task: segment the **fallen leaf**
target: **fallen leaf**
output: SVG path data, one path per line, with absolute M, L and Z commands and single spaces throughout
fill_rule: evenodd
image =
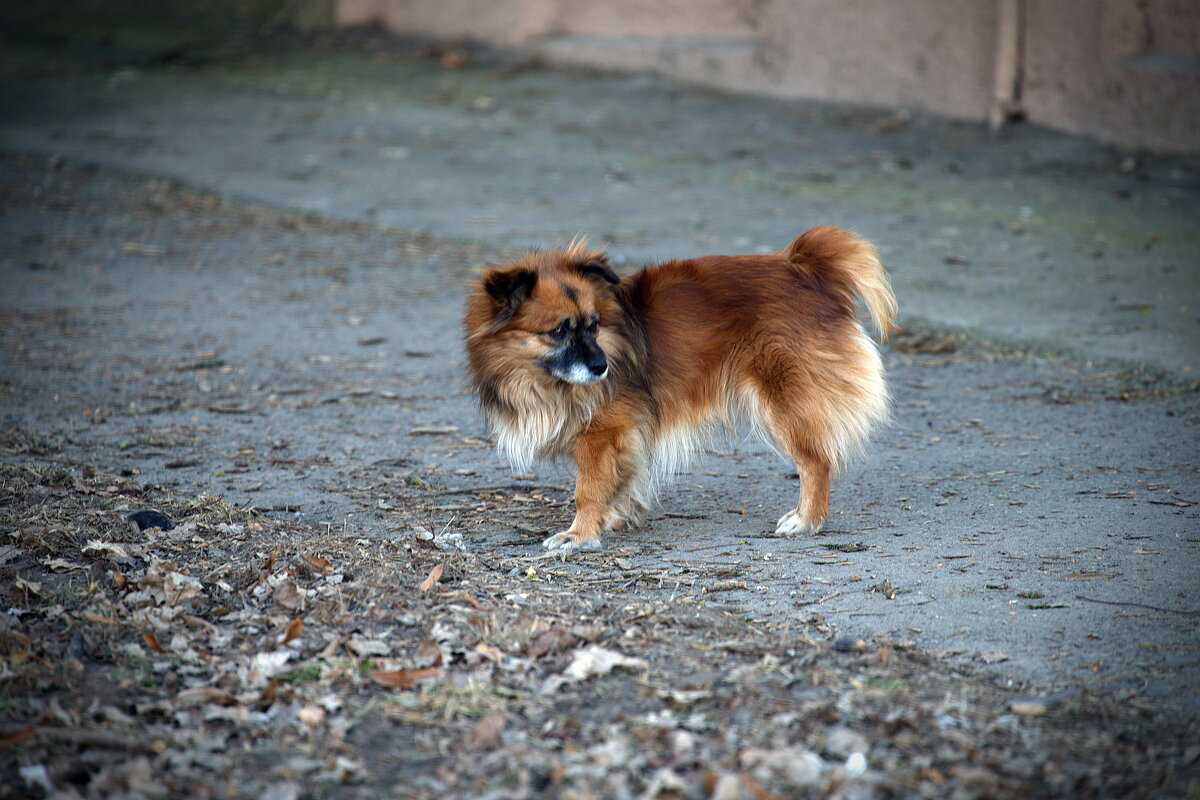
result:
M 689 706 L 701 700 L 711 698 L 712 692 L 705 690 L 673 690 L 663 689 L 658 691 L 657 695 L 661 698 L 667 700 L 676 706 L 681 707 Z
M 1024 716 L 1039 716 L 1045 714 L 1048 710 L 1047 705 L 1039 700 L 1035 699 L 1015 699 L 1009 703 L 1009 709 L 1014 713 Z
M 285 649 L 257 653 L 251 659 L 242 677 L 246 684 L 250 687 L 261 687 L 266 685 L 268 680 L 283 670 L 294 653 Z
M 556 626 L 537 635 L 526 647 L 525 654 L 533 658 L 539 658 L 548 653 L 564 651 L 576 645 L 579 641 L 576 637 Z
M 346 645 L 351 651 L 361 658 L 388 656 L 391 652 L 391 647 L 384 642 L 379 640 L 371 640 L 354 637 Z
M 305 554 L 301 554 L 301 559 L 304 564 L 312 573 L 322 575 L 329 574 L 332 570 L 332 564 L 328 559 L 321 557 L 313 556 Z
M 104 558 L 129 558 L 128 553 L 120 544 L 109 542 L 105 542 L 98 540 L 90 540 L 82 549 L 82 553 L 94 555 Z
M 164 601 L 169 606 L 177 606 L 189 600 L 203 595 L 203 588 L 201 582 L 195 578 L 173 571 L 164 576 L 163 585 Z
M 73 571 L 85 571 L 89 568 L 84 565 L 68 561 L 61 558 L 47 558 L 40 561 L 43 565 L 52 571 L 57 573 Z
M 565 683 L 580 682 L 592 676 L 604 675 L 619 667 L 631 669 L 647 669 L 647 664 L 643 659 L 626 656 L 618 652 L 594 645 L 576 651 L 572 662 L 560 676 L 553 676 L 547 681 L 545 690 L 552 693 Z
M 427 591 L 433 587 L 440 579 L 443 573 L 445 563 L 443 562 L 435 566 L 429 573 L 420 585 L 419 590 L 423 592 Z
M 299 619 L 293 619 L 289 624 L 280 642 L 281 645 L 292 641 L 300 637 L 303 632 L 303 622 Z
M 42 592 L 42 586 L 40 582 L 30 580 L 17 576 L 14 582 L 14 588 L 18 589 L 28 594 L 36 595 L 40 596 Z
M 372 670 L 368 672 L 368 678 L 377 684 L 392 688 L 411 688 L 420 682 L 441 677 L 442 669 L 435 667 L 395 670 Z
M 488 660 L 498 664 L 503 660 L 503 652 L 499 649 L 495 647 L 481 643 L 474 646 L 474 652 Z
M 301 611 L 304 607 L 304 598 L 297 587 L 294 581 L 289 580 L 285 580 L 276 587 L 273 594 L 275 601 L 285 608 L 294 611 Z
M 12 560 L 16 559 L 22 553 L 21 549 L 13 545 L 4 545 L 0 547 L 0 566 L 1 566 Z
M 456 590 L 452 591 L 445 591 L 440 594 L 440 597 L 447 602 L 461 602 L 471 606 L 476 609 L 483 609 L 482 605 L 475 597 L 465 590 Z
M 443 659 L 443 655 L 440 647 L 437 642 L 429 638 L 422 640 L 412 661 L 416 667 L 432 667 L 441 666 Z
M 467 750 L 490 750 L 500 744 L 502 734 L 507 722 L 506 715 L 500 711 L 491 711 L 480 720 L 466 743 Z
M 208 705 L 231 706 L 237 705 L 238 701 L 230 692 L 210 686 L 201 686 L 182 690 L 175 696 L 175 702 L 178 706 L 186 708 L 191 707 L 198 707 Z
M 167 652 L 159 643 L 154 633 L 152 632 L 144 632 L 142 638 L 145 643 L 153 652 L 160 653 L 165 653 Z
M 34 735 L 36 731 L 34 727 L 30 725 L 0 736 L 0 744 L 12 744 L 20 741 Z
M 324 724 L 326 713 L 323 709 L 318 706 L 312 705 L 306 705 L 297 712 L 297 717 L 310 731 L 314 731 L 319 728 Z

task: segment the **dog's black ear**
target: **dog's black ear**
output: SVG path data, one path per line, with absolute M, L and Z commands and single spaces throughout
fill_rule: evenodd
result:
M 530 297 L 537 279 L 537 272 L 526 268 L 494 270 L 484 276 L 483 285 L 490 297 L 496 302 L 496 322 L 506 322 L 514 316 L 521 303 Z
M 603 254 L 591 256 L 587 261 L 575 265 L 578 270 L 586 276 L 598 278 L 612 285 L 620 283 L 620 278 L 610 266 L 607 259 Z

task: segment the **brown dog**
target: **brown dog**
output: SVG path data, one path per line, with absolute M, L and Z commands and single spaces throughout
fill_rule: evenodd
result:
M 526 470 L 533 459 L 573 458 L 577 466 L 576 515 L 569 529 L 545 539 L 546 549 L 599 547 L 600 533 L 639 521 L 653 498 L 658 478 L 672 474 L 715 428 L 746 420 L 779 451 L 793 457 L 803 486 L 798 504 L 778 521 L 777 532 L 787 534 L 818 530 L 828 517 L 831 475 L 889 415 L 889 404 L 879 352 L 858 321 L 855 295 L 862 298 L 883 338 L 893 323 L 897 305 L 874 247 L 852 234 L 827 225 L 802 233 L 787 249 L 770 255 L 713 256 L 654 265 L 622 278 L 613 272 L 602 253 L 577 242 L 567 249 L 530 253 L 513 263 L 487 271 L 469 298 L 464 322 L 469 368 L 482 410 L 498 435 L 498 446 L 516 468 Z

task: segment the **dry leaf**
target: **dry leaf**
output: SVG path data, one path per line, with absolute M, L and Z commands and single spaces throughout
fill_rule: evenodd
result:
M 348 649 L 361 658 L 388 656 L 391 652 L 391 647 L 385 642 L 378 640 L 370 640 L 357 637 L 353 637 L 347 644 Z
M 280 642 L 281 645 L 292 641 L 300 637 L 303 632 L 303 622 L 299 619 L 294 619 L 289 624 Z
M 196 707 L 208 705 L 233 706 L 238 704 L 237 700 L 230 692 L 210 686 L 201 686 L 182 690 L 175 696 L 175 703 L 181 707 Z
M 181 573 L 172 571 L 164 577 L 163 584 L 164 602 L 169 606 L 179 605 L 191 599 L 202 596 L 202 585 L 199 580 Z
M 329 574 L 332 570 L 332 564 L 328 559 L 321 557 L 313 556 L 305 554 L 301 554 L 301 559 L 304 564 L 313 574 L 324 575 Z
M 576 651 L 573 661 L 560 676 L 552 676 L 545 685 L 545 691 L 551 692 L 556 690 L 563 684 L 582 681 L 593 676 L 606 674 L 618 667 L 633 669 L 645 669 L 648 665 L 643 659 L 626 656 L 618 652 L 594 645 Z
M 87 621 L 105 624 L 118 625 L 122 624 L 121 622 L 113 618 L 97 614 L 90 612 L 86 612 L 83 616 Z
M 34 735 L 36 733 L 34 726 L 30 725 L 0 736 L 0 744 L 6 745 L 15 743 Z
M 539 658 L 544 655 L 566 650 L 576 645 L 579 641 L 576 637 L 556 626 L 537 635 L 527 646 L 525 650 L 526 654 L 533 658 Z
M 285 649 L 258 653 L 253 656 L 240 675 L 247 687 L 254 688 L 266 686 L 268 681 L 283 670 L 293 653 Z
M 368 672 L 368 676 L 374 683 L 392 688 L 411 688 L 420 682 L 441 677 L 442 669 L 435 667 L 386 671 L 384 670 L 373 670 Z
M 502 651 L 496 647 L 480 643 L 473 648 L 474 652 L 486 659 L 498 664 L 502 661 L 504 655 Z
M 88 568 L 84 565 L 68 561 L 61 558 L 47 558 L 40 561 L 44 566 L 56 573 L 74 571 L 86 571 Z
M 294 581 L 289 580 L 285 580 L 276 587 L 273 594 L 275 601 L 285 608 L 294 611 L 301 611 L 304 607 L 304 597 L 299 591 Z
M 507 721 L 506 715 L 500 711 L 492 711 L 481 718 L 472 734 L 466 743 L 467 748 L 473 750 L 483 750 L 492 749 L 500 744 L 501 737 Z
M 323 709 L 318 706 L 312 705 L 306 705 L 297 712 L 297 717 L 310 731 L 314 731 L 324 724 L 326 713 Z
M 445 602 L 461 602 L 471 606 L 478 610 L 483 608 L 482 604 L 472 595 L 465 590 L 443 591 L 440 596 Z
M 128 553 L 120 544 L 95 540 L 89 540 L 87 544 L 82 548 L 82 552 L 104 558 L 129 558 Z
M 167 652 L 159 643 L 154 633 L 152 632 L 144 632 L 142 638 L 145 643 L 153 652 L 160 653 L 165 653 Z
M 423 592 L 427 591 L 433 587 L 441 578 L 445 565 L 444 562 L 435 566 L 420 585 L 419 590 Z
M 30 580 L 17 576 L 14 583 L 14 588 L 18 589 L 28 594 L 36 595 L 40 596 L 42 592 L 42 586 L 40 582 Z
M 421 642 L 413 659 L 414 665 L 418 667 L 432 667 L 441 666 L 443 659 L 442 650 L 436 641 L 426 638 Z

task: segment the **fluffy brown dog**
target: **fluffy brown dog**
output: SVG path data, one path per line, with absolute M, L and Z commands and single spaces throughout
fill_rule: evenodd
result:
M 655 265 L 621 278 L 610 268 L 602 252 L 587 250 L 581 241 L 564 250 L 529 253 L 516 262 L 487 271 L 468 299 L 465 323 L 469 368 L 482 410 L 498 435 L 498 446 L 516 468 L 526 471 L 533 460 L 572 457 L 577 465 L 576 515 L 569 529 L 545 539 L 545 548 L 569 550 L 599 546 L 601 532 L 639 521 L 654 497 L 657 478 L 671 475 L 714 429 L 746 420 L 780 452 L 793 457 L 802 483 L 799 503 L 778 521 L 779 534 L 818 530 L 828 517 L 831 475 L 889 415 L 889 404 L 880 355 L 857 319 L 855 295 L 862 298 L 883 338 L 893 323 L 897 304 L 874 247 L 852 234 L 827 225 L 800 234 L 787 249 L 770 255 L 712 256 Z

